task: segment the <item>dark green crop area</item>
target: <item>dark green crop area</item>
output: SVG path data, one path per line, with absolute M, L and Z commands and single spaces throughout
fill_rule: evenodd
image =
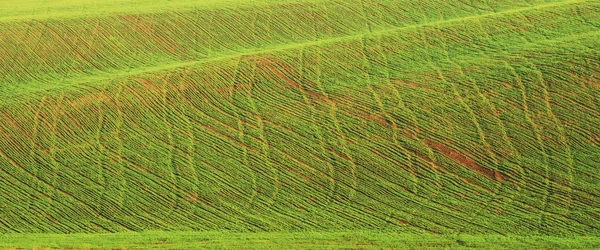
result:
M 484 0 L 356 0 L 170 1 L 168 5 L 154 0 L 116 1 L 38 1 L 20 5 L 16 0 L 0 4 L 0 247 L 125 247 L 174 240 L 177 248 L 189 248 L 189 238 L 209 240 L 197 246 L 239 248 L 254 246 L 289 248 L 342 247 L 434 247 L 600 248 L 600 1 Z M 48 242 L 66 237 L 76 241 L 68 246 Z M 127 236 L 131 245 L 110 245 Z

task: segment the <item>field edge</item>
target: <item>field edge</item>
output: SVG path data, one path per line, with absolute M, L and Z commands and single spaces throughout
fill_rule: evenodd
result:
M 600 237 L 582 236 L 564 237 L 542 236 L 467 235 L 461 234 L 424 234 L 389 232 L 373 231 L 347 231 L 325 232 L 314 231 L 304 232 L 251 232 L 241 233 L 237 232 L 217 231 L 194 232 L 190 231 L 147 231 L 143 232 L 128 232 L 97 234 L 6 234 L 0 235 L 0 249 L 48 249 L 113 249 L 117 248 L 130 249 L 187 249 L 200 247 L 221 248 L 266 249 L 264 248 L 281 249 L 297 248 L 308 249 L 334 249 L 345 248 L 375 249 L 383 248 L 406 249 L 438 249 L 442 248 L 463 249 L 579 249 L 595 249 L 600 248 Z

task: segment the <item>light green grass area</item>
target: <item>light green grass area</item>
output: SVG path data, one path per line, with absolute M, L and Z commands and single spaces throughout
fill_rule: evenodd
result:
M 217 249 L 291 249 L 299 248 L 306 249 L 442 249 L 592 249 L 600 248 L 600 239 L 596 237 L 573 237 L 569 238 L 551 237 L 537 237 L 489 235 L 474 236 L 466 235 L 405 234 L 386 232 L 360 231 L 346 232 L 325 232 L 245 233 L 217 232 L 157 232 L 101 234 L 18 234 L 0 235 L 0 248 L 53 249 L 59 248 L 64 249 L 196 249 L 200 248 Z
M 152 0 L 112 0 L 108 1 L 92 0 L 32 0 L 14 1 L 9 0 L 0 2 L 0 21 L 14 21 L 56 19 L 78 18 L 113 15 L 125 13 L 131 14 L 144 13 L 158 13 L 168 11 L 186 10 L 198 8 L 208 9 L 225 8 L 229 8 L 243 6 L 254 6 L 272 3 L 278 1 L 222 0 L 203 0 L 199 1 L 191 0 L 162 1 Z
M 0 234 L 0 246 L 9 246 L 12 239 L 31 248 L 61 237 L 78 245 L 85 239 L 102 244 L 113 244 L 112 237 L 131 237 L 131 245 L 164 237 L 183 245 L 187 239 L 209 237 L 207 244 L 253 244 L 265 237 L 275 246 L 318 240 L 317 244 L 371 244 L 364 247 L 389 247 L 410 239 L 415 244 L 440 244 L 444 247 L 493 246 L 535 248 L 595 248 L 600 229 L 600 0 L 539 1 L 385 0 L 181 1 L 87 1 L 31 1 L 19 6 L 16 1 L 0 2 Z M 171 231 L 137 234 L 144 231 Z

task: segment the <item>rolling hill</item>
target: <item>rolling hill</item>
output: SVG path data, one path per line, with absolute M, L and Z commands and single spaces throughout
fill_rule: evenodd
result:
M 172 1 L 169 5 L 147 0 L 118 1 L 103 3 L 91 1 L 32 1 L 17 8 L 15 0 L 0 5 L 0 233 L 9 235 L 136 232 L 147 231 L 270 233 L 364 231 L 407 233 L 413 235 L 486 235 L 558 237 L 600 236 L 600 1 L 566 1 L 366 0 Z

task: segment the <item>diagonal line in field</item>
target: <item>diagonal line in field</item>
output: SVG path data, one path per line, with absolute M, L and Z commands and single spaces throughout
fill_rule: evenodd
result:
M 248 56 L 264 54 L 292 49 L 297 49 L 308 46 L 312 46 L 328 44 L 344 41 L 349 41 L 361 38 L 366 35 L 370 35 L 374 36 L 387 34 L 400 31 L 423 27 L 478 19 L 528 11 L 555 7 L 579 3 L 587 2 L 587 0 L 568 0 L 566 1 L 535 5 L 530 7 L 519 8 L 492 13 L 483 14 L 430 22 L 393 28 L 362 32 L 356 34 L 312 41 L 280 45 L 265 49 L 259 50 L 254 50 L 240 51 L 230 54 L 223 55 L 186 62 L 180 62 L 147 67 L 143 67 L 127 72 L 108 72 L 104 74 L 92 75 L 85 77 L 79 77 L 75 79 L 62 79 L 54 84 L 45 83 L 44 85 L 53 86 L 53 87 L 36 89 L 35 87 L 29 91 L 16 95 L 12 95 L 12 97 L 21 96 L 31 92 L 45 91 L 81 84 L 102 82 L 104 81 L 115 80 L 144 75 L 155 72 L 159 72 L 177 69 L 208 63 L 238 58 L 241 56 Z M 0 93 L 0 97 L 7 94 Z

